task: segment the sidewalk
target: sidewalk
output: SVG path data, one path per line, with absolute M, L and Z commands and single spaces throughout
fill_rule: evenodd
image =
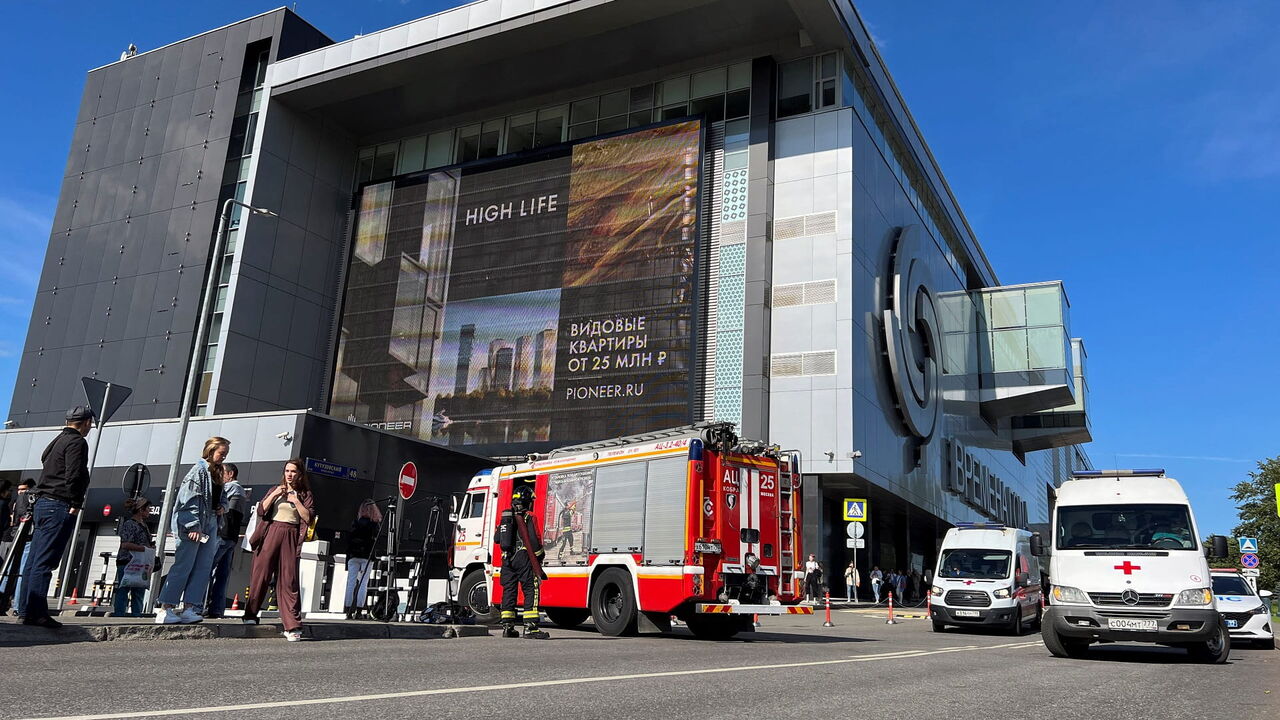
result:
M 58 618 L 65 627 L 55 630 L 23 625 L 16 617 L 6 617 L 0 620 L 0 646 L 80 642 L 239 639 L 274 639 L 283 642 L 281 625 L 266 618 L 260 625 L 245 625 L 238 619 L 207 620 L 195 625 L 156 625 L 153 617 L 129 618 L 78 616 L 65 614 Z M 489 627 L 484 625 L 455 625 L 334 620 L 305 620 L 302 630 L 304 640 L 382 639 L 421 639 L 489 636 Z

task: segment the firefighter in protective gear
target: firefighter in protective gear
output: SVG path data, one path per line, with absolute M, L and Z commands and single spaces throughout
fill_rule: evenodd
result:
M 544 639 L 550 636 L 539 628 L 538 583 L 543 577 L 541 563 L 544 552 L 538 532 L 536 519 L 532 512 L 535 497 L 532 487 L 523 485 L 513 490 L 511 507 L 502 513 L 498 529 L 498 543 L 503 552 L 501 574 L 502 599 L 500 620 L 503 628 L 502 637 L 519 637 L 516 627 L 518 590 L 523 589 L 524 594 L 523 619 L 525 638 Z
M 574 523 L 577 505 L 576 501 L 570 501 L 561 510 L 558 517 L 558 535 L 555 543 L 557 550 L 557 560 L 562 561 L 567 547 L 570 555 L 573 555 Z

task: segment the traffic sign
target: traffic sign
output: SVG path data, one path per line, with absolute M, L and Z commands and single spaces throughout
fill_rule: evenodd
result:
M 109 421 L 110 419 L 132 392 L 132 388 L 87 377 L 82 377 L 82 385 L 88 404 L 95 414 L 96 423 L 100 425 Z
M 843 516 L 845 521 L 867 521 L 869 513 L 869 504 L 866 499 L 860 498 L 844 498 L 843 505 Z
M 859 521 L 854 521 L 847 523 L 846 532 L 849 538 L 858 539 L 863 537 L 865 532 L 865 527 L 863 523 Z
M 411 461 L 405 463 L 401 469 L 398 483 L 400 495 L 404 500 L 409 500 L 415 492 L 418 480 L 418 472 L 415 464 Z
M 103 517 L 110 517 L 111 511 L 111 504 L 105 504 L 103 510 Z
M 122 490 L 127 498 L 140 497 L 150 488 L 150 470 L 144 463 L 135 463 L 125 471 L 122 481 Z
M 1258 553 L 1258 542 L 1257 538 L 1251 537 L 1237 537 L 1240 553 Z
M 1254 568 L 1245 568 L 1240 571 L 1240 575 L 1247 577 L 1256 577 L 1260 576 L 1260 569 Z
M 1251 553 L 1246 553 L 1241 555 L 1241 565 L 1245 568 L 1257 568 L 1259 564 L 1259 558 L 1257 554 Z
M 855 539 L 851 538 L 846 540 L 846 548 L 853 549 L 861 549 L 865 548 L 865 539 Z

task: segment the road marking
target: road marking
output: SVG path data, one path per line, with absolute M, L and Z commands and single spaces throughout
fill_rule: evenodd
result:
M 343 697 L 318 698 L 230 705 L 88 715 L 49 717 L 34 720 L 110 720 L 122 718 L 177 716 L 207 713 L 217 713 L 397 699 L 530 688 L 670 677 L 823 666 L 893 659 L 902 659 L 969 651 L 1040 646 L 1041 642 L 1018 642 L 988 646 L 958 646 L 933 650 L 908 650 L 853 656 L 841 659 L 642 673 L 607 676 L 595 676 L 502 684 L 393 692 Z

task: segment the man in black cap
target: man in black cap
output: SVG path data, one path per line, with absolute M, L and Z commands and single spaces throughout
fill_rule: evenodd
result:
M 35 486 L 30 492 L 33 498 L 32 515 L 34 526 L 29 555 L 23 580 L 25 599 L 23 624 L 57 629 L 62 624 L 50 616 L 47 601 L 48 590 L 52 575 L 59 563 L 74 528 L 77 513 L 82 509 L 89 483 L 88 446 L 85 437 L 93 426 L 94 414 L 92 408 L 77 406 L 66 412 L 66 425 L 58 436 L 47 446 L 42 455 L 43 470 Z

